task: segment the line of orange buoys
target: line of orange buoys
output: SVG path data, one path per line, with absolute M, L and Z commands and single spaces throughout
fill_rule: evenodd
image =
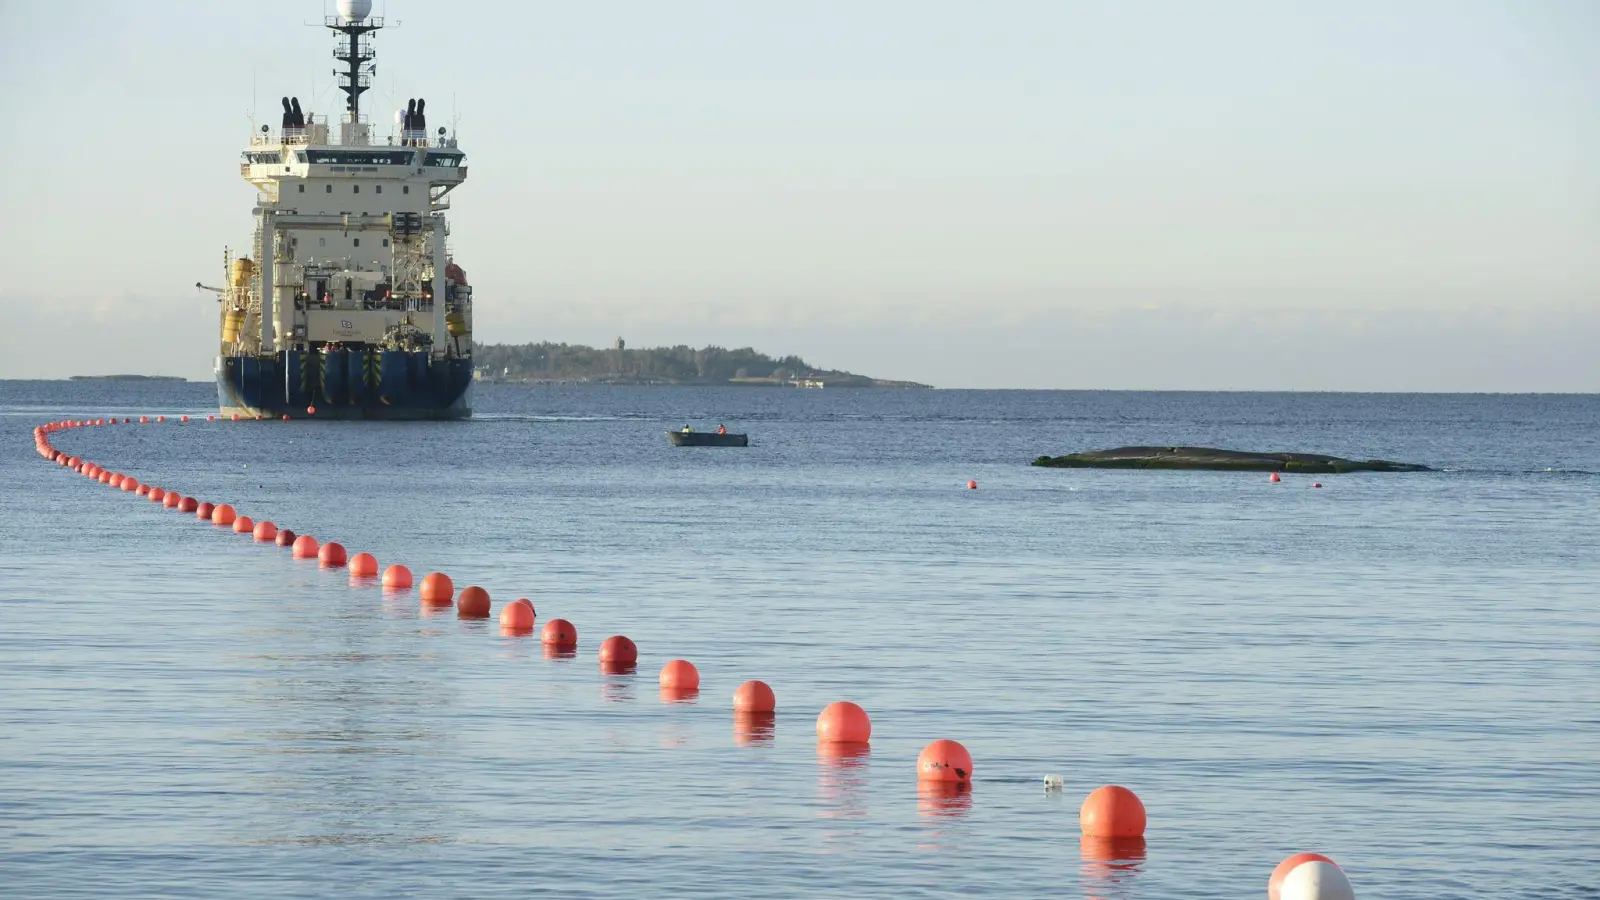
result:
M 254 542 L 288 546 L 296 559 L 316 559 L 324 568 L 348 568 L 352 583 L 369 581 L 378 575 L 378 560 L 364 551 L 348 557 L 344 546 L 246 517 L 228 503 L 216 504 L 142 482 L 53 448 L 49 435 L 71 429 L 119 424 L 112 418 L 53 422 L 33 429 L 37 452 L 47 460 L 96 481 L 253 538 Z M 1134 792 L 1117 784 L 1095 788 L 1080 805 L 1083 856 L 1096 862 L 1142 857 L 1147 818 L 1144 804 Z M 1297 853 L 1285 859 L 1269 876 L 1269 900 L 1353 900 L 1354 892 L 1338 864 L 1317 853 Z M 815 721 L 820 756 L 837 759 L 859 758 L 871 741 L 872 723 L 867 711 L 851 701 L 837 701 L 825 707 Z M 941 797 L 970 790 L 974 764 L 968 749 L 955 740 L 940 739 L 927 744 L 915 763 L 921 792 Z M 436 571 L 423 576 L 417 593 L 424 609 L 455 607 L 460 618 L 487 619 L 491 613 L 491 597 L 484 588 L 471 584 L 457 594 L 452 578 Z M 698 669 L 688 660 L 672 659 L 660 670 L 659 683 L 664 703 L 695 699 L 701 684 Z M 746 681 L 733 694 L 733 709 L 738 717 L 771 716 L 776 709 L 775 693 L 764 681 Z M 636 669 L 638 646 L 626 636 L 614 635 L 602 641 L 598 656 L 603 673 L 629 673 Z M 577 627 L 563 618 L 554 618 L 544 624 L 540 639 L 548 655 L 572 655 L 577 648 Z M 537 620 L 531 601 L 519 599 L 503 607 L 498 618 L 503 636 L 531 636 Z M 381 584 L 385 592 L 405 591 L 413 586 L 412 572 L 404 565 L 392 564 L 382 571 Z M 1060 776 L 1047 776 L 1047 788 L 1060 787 Z M 139 424 L 152 424 L 150 417 L 140 416 Z M 156 416 L 155 423 L 165 423 L 166 416 Z

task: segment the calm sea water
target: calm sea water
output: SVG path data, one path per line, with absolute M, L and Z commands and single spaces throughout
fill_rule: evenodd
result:
M 23 897 L 759 896 L 1217 898 L 1261 897 L 1270 869 L 1289 852 L 1314 848 L 1341 861 L 1363 899 L 1600 897 L 1600 397 L 821 391 L 487 387 L 472 422 L 435 424 L 223 423 L 85 429 L 57 436 L 56 445 L 123 472 L 426 572 L 434 569 L 578 625 L 578 656 L 559 660 L 487 623 L 420 614 L 414 593 L 396 597 L 45 464 L 33 453 L 28 428 L 61 416 L 207 413 L 210 385 L 0 383 L 3 628 L 0 646 L 0 895 Z M 1053 471 L 1027 467 L 1034 455 L 1132 443 L 1201 444 L 1407 459 L 1440 467 L 1432 474 L 1292 477 L 1274 487 L 1260 474 Z M 1147 843 L 1113 861 L 1078 840 L 1081 797 L 1104 782 L 1131 786 L 1149 808 Z M 977 760 L 969 795 L 919 796 L 913 761 L 928 740 L 962 740 Z M 814 715 L 838 698 L 861 702 L 875 721 L 870 754 L 840 760 L 817 752 Z M 780 708 L 771 732 L 737 732 L 729 694 L 750 677 L 773 684 Z M 661 432 L 688 422 L 750 432 L 749 450 L 671 449 Z M 694 702 L 662 703 L 654 673 L 674 656 L 696 662 L 704 685 Z M 601 676 L 593 653 L 612 632 L 640 643 L 637 675 Z M 1064 793 L 1043 790 L 1045 774 L 1063 775 Z

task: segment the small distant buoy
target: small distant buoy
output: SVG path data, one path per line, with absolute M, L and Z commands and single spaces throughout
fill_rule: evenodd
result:
M 620 666 L 627 666 L 636 664 L 638 659 L 638 651 L 636 643 L 625 636 L 613 635 L 603 640 L 600 645 L 598 653 L 600 663 L 608 663 Z
M 107 484 L 112 487 L 120 489 L 124 476 L 119 473 L 104 473 L 101 478 L 101 482 Z
M 964 746 L 954 740 L 940 739 L 928 744 L 919 755 L 917 762 L 918 781 L 960 783 L 970 783 L 973 769 L 972 758 Z
M 190 417 L 187 415 L 181 415 L 179 421 L 185 423 L 189 421 Z
M 376 558 L 369 553 L 361 552 L 349 558 L 349 572 L 352 577 L 372 577 L 378 575 L 378 564 Z
M 166 492 L 163 488 L 157 487 L 151 487 L 146 496 L 150 501 L 160 503 L 166 498 Z
M 215 415 L 208 415 L 207 417 L 207 421 L 215 421 Z
M 345 548 L 337 542 L 329 542 L 322 545 L 318 552 L 318 557 L 321 567 L 336 568 L 345 566 L 347 562 L 347 554 Z
M 761 680 L 750 680 L 740 685 L 733 694 L 733 708 L 736 712 L 747 713 L 771 713 L 775 711 L 775 695 L 771 687 Z
M 149 424 L 150 419 L 146 416 L 139 416 L 139 424 Z
M 254 528 L 254 521 L 248 516 L 240 515 L 235 518 L 232 529 L 234 533 L 241 534 L 253 534 Z
M 237 517 L 236 509 L 228 504 L 220 504 L 213 508 L 210 520 L 215 524 L 223 526 L 233 525 Z
M 139 484 L 135 490 L 136 497 L 147 497 L 150 492 L 149 485 Z
M 1324 486 L 1319 482 L 1317 482 L 1312 485 L 1313 488 L 1318 489 L 1322 488 Z
M 162 415 L 158 415 L 156 419 L 156 423 L 166 423 L 166 416 Z
M 1269 482 L 1274 483 L 1278 483 L 1282 480 L 1278 472 L 1273 472 L 1269 477 Z
M 202 521 L 210 521 L 216 507 L 209 502 L 203 501 L 199 501 L 195 510 L 196 518 Z
M 700 684 L 700 677 L 697 669 L 690 661 L 679 659 L 675 659 L 668 662 L 662 669 L 659 676 L 659 684 L 662 689 L 670 691 L 697 691 Z
M 425 605 L 446 606 L 451 604 L 454 592 L 453 582 L 446 574 L 434 572 L 425 576 L 421 582 L 419 594 L 421 600 Z
M 277 546 L 284 547 L 289 547 L 293 545 L 297 539 L 297 535 L 292 530 L 286 529 L 279 529 L 274 540 Z
M 969 480 L 967 483 L 967 488 L 970 490 L 976 490 L 978 487 L 978 483 L 974 480 Z
M 181 507 L 182 500 L 182 496 L 176 492 L 167 492 L 163 499 L 163 508 L 176 509 Z
M 499 623 L 504 633 L 517 634 L 531 634 L 535 621 L 535 616 L 531 605 L 520 600 L 507 605 L 502 609 L 499 619 Z
M 316 408 L 314 405 L 307 407 L 306 411 L 308 415 L 316 415 Z
M 239 414 L 235 413 L 232 416 L 232 421 L 236 422 L 240 420 Z
M 383 587 L 397 590 L 410 588 L 413 584 L 412 574 L 408 567 L 398 564 L 392 564 L 384 570 L 381 581 Z
M 1087 796 L 1080 808 L 1080 825 L 1083 835 L 1091 837 L 1114 838 L 1126 838 L 1143 837 L 1146 828 L 1147 820 L 1145 808 L 1135 793 L 1125 787 L 1114 785 L 1107 785 L 1096 789 Z
M 839 701 L 830 704 L 822 710 L 817 719 L 816 726 L 819 741 L 827 743 L 869 743 L 871 733 L 871 725 L 869 716 L 859 705 L 848 701 Z
M 547 622 L 541 631 L 541 643 L 561 648 L 574 648 L 577 643 L 577 632 L 573 624 L 564 619 L 556 618 Z
M 290 415 L 286 413 L 282 415 L 282 421 L 290 421 Z
M 307 534 L 294 537 L 292 545 L 292 556 L 297 559 L 312 559 L 317 557 L 320 548 L 319 543 L 313 536 Z
M 456 602 L 459 618 L 484 619 L 489 617 L 491 609 L 491 599 L 489 593 L 483 588 L 476 586 L 468 586 L 461 591 Z
M 140 484 L 138 481 L 130 476 L 125 476 L 122 481 L 120 488 L 126 492 L 135 492 L 138 488 Z
M 272 542 L 278 537 L 278 530 L 274 523 L 268 520 L 264 520 L 255 524 L 253 531 L 254 540 L 258 542 Z
M 1302 853 L 1289 857 L 1275 869 L 1269 884 L 1269 900 L 1354 900 L 1354 889 L 1336 862 L 1320 854 Z

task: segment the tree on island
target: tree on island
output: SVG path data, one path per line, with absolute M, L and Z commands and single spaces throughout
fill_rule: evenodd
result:
M 696 349 L 685 345 L 641 349 L 616 346 L 602 350 L 580 345 L 543 342 L 522 345 L 480 344 L 474 348 L 474 364 L 492 378 L 513 381 L 602 381 L 693 383 L 782 383 L 793 377 L 822 378 L 828 385 L 851 386 L 922 386 L 899 382 L 884 382 L 846 372 L 814 368 L 799 356 L 770 357 L 749 347 L 733 349 L 711 346 Z

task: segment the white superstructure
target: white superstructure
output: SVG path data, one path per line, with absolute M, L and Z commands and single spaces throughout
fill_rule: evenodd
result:
M 425 100 L 413 100 L 381 134 L 361 111 L 360 95 L 368 89 L 374 56 L 370 34 L 384 27 L 382 17 L 369 17 L 370 1 L 340 0 L 340 15 L 324 23 L 339 35 L 333 56 L 345 64 L 340 87 L 348 96 L 346 112 L 337 123 L 301 112 L 297 98 L 284 98 L 280 128 L 262 125 L 245 151 L 240 174 L 258 189 L 253 254 L 229 262 L 230 281 L 221 294 L 221 357 L 269 356 L 288 351 L 315 352 L 328 349 L 428 351 L 433 359 L 470 357 L 471 290 L 461 269 L 451 262 L 447 240 L 448 194 L 466 179 L 465 156 L 445 127 L 428 132 Z

